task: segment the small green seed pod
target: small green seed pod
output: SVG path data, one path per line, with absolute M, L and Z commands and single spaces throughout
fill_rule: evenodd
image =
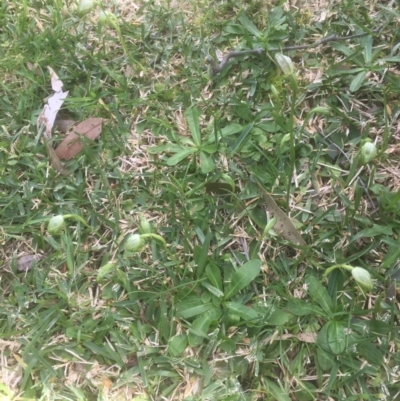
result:
M 65 228 L 66 226 L 64 218 L 61 214 L 56 216 L 52 217 L 49 221 L 47 228 L 48 232 L 52 235 L 60 235 Z
M 145 242 L 141 235 L 137 234 L 130 234 L 127 239 L 124 246 L 125 250 L 129 252 L 138 252 L 144 248 L 145 244 Z
M 351 273 L 353 276 L 358 285 L 364 290 L 368 292 L 369 291 L 371 291 L 373 287 L 373 283 L 369 272 L 366 270 L 360 267 L 356 267 L 352 269 Z

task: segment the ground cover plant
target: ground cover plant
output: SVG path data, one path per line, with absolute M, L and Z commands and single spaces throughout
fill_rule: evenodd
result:
M 399 298 L 396 283 L 400 278 L 399 260 L 400 204 L 399 135 L 400 91 L 399 12 L 395 2 L 352 1 L 307 3 L 279 1 L 111 1 L 97 3 L 54 0 L 4 1 L 0 6 L 0 70 L 2 74 L 0 104 L 0 262 L 1 272 L 0 315 L 0 398 L 6 400 L 356 400 L 393 400 L 400 397 L 399 366 Z M 77 149 L 58 150 L 68 131 Z M 309 46 L 333 35 L 337 37 L 318 46 Z M 225 59 L 231 50 L 242 52 Z M 51 109 L 56 95 L 58 107 Z

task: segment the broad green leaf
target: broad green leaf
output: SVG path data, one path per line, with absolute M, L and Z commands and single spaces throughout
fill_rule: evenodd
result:
M 227 286 L 225 293 L 225 299 L 229 299 L 252 282 L 256 278 L 260 272 L 262 263 L 259 259 L 254 259 L 246 263 L 235 272 L 232 277 L 230 282 Z
M 319 281 L 315 276 L 310 275 L 306 277 L 305 281 L 307 285 L 309 294 L 310 294 L 314 302 L 320 306 L 327 316 L 331 316 L 333 309 L 333 303 L 326 289 Z
M 200 152 L 200 164 L 202 173 L 205 174 L 209 173 L 215 169 L 215 166 L 211 156 L 210 156 L 204 152 Z
M 176 305 L 176 312 L 177 316 L 181 318 L 188 319 L 206 312 L 214 308 L 214 306 L 210 303 L 202 304 L 200 299 L 193 299 L 195 300 L 182 301 Z
M 218 266 L 211 263 L 209 263 L 206 267 L 206 275 L 212 285 L 218 289 L 222 291 L 222 282 L 221 273 Z
M 232 148 L 231 153 L 231 157 L 241 150 L 242 148 L 250 138 L 250 134 L 252 129 L 255 123 L 251 123 L 244 128 L 241 134 L 237 139 L 233 145 Z
M 312 303 L 308 302 L 298 299 L 290 299 L 287 305 L 286 304 L 286 309 L 291 313 L 296 316 L 303 316 L 311 314 L 314 315 L 320 315 L 323 313 L 320 307 Z
M 370 65 L 372 61 L 372 37 L 370 34 L 363 39 L 364 49 L 363 53 L 364 59 L 366 65 Z
M 271 314 L 266 318 L 265 322 L 267 325 L 274 326 L 279 326 L 283 325 L 288 321 L 290 317 L 287 313 L 280 309 L 275 309 L 277 310 L 273 310 Z
M 346 346 L 346 340 L 343 326 L 340 322 L 334 321 L 329 321 L 323 326 L 318 335 L 318 343 L 324 350 L 329 351 L 336 355 L 341 354 L 345 350 Z
M 195 347 L 201 344 L 204 339 L 208 337 L 208 330 L 213 318 L 210 313 L 205 313 L 204 315 L 200 316 L 190 325 L 189 329 L 188 342 L 191 347 Z
M 259 320 L 261 316 L 254 310 L 253 309 L 239 303 L 235 302 L 226 302 L 225 305 L 230 311 L 232 313 L 241 317 L 243 320 L 255 322 Z
M 208 154 L 214 154 L 218 149 L 216 144 L 214 143 L 209 143 L 211 144 L 206 144 L 201 146 L 201 151 L 202 151 Z M 214 138 L 213 140 L 215 140 Z
M 203 281 L 202 284 L 207 290 L 218 298 L 223 297 L 224 293 L 220 290 L 209 283 Z
M 362 71 L 352 80 L 349 90 L 352 92 L 354 92 L 358 90 L 360 88 L 364 81 L 364 79 L 366 75 L 366 71 Z
M 167 161 L 167 165 L 172 166 L 174 166 L 190 155 L 196 152 L 197 150 L 194 148 L 187 148 L 189 149 L 184 149 L 180 151 L 174 155 L 170 157 Z
M 182 150 L 182 147 L 178 145 L 174 144 L 168 142 L 168 143 L 163 144 L 158 146 L 149 147 L 147 150 L 147 152 L 151 154 L 165 153 L 176 153 Z
M 317 348 L 317 362 L 319 366 L 323 371 L 327 371 L 331 369 L 334 363 L 334 356 L 330 353 L 321 348 Z
M 171 355 L 176 357 L 183 353 L 186 347 L 188 342 L 187 335 L 183 333 L 184 334 L 177 335 L 171 338 L 171 341 L 169 342 L 168 351 Z
M 245 32 L 244 27 L 238 24 L 229 24 L 223 29 L 224 31 L 224 32 L 236 35 L 243 35 Z
M 195 107 L 190 107 L 186 112 L 185 114 L 186 118 L 189 128 L 191 134 L 194 142 L 197 147 L 200 148 L 201 144 L 201 136 L 199 118 L 199 110 Z
M 202 242 L 202 246 L 201 247 L 197 245 L 196 246 L 194 252 L 194 256 L 196 264 L 196 274 L 198 278 L 202 277 L 208 258 L 209 247 L 212 236 L 213 236 L 212 233 L 208 233 L 204 238 Z
M 244 14 L 243 14 L 239 16 L 238 19 L 245 28 L 252 34 L 258 38 L 262 36 L 262 34 L 250 19 Z
M 239 132 L 243 129 L 243 126 L 237 123 L 233 123 L 221 129 L 221 136 L 224 137 L 229 136 L 235 134 Z
M 359 232 L 353 237 L 351 238 L 351 242 L 357 241 L 358 239 L 363 238 L 375 237 L 381 235 L 393 236 L 392 227 L 393 226 L 389 224 L 385 225 L 381 225 L 373 224 L 372 227 L 368 227 L 364 229 Z
M 377 366 L 381 365 L 383 360 L 384 354 L 378 347 L 371 343 L 367 342 L 362 342 L 358 344 L 357 345 L 357 350 L 361 357 L 362 356 L 370 363 L 375 366 Z

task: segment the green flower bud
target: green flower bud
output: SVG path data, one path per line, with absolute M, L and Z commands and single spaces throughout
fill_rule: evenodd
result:
M 141 232 L 145 234 L 150 234 L 151 232 L 152 231 L 150 222 L 142 215 L 140 215 L 140 224 Z
M 367 164 L 376 157 L 377 153 L 377 150 L 376 145 L 371 142 L 366 142 L 362 147 L 360 153 L 360 161 L 363 165 Z
M 285 75 L 289 75 L 294 74 L 294 65 L 290 57 L 284 55 L 279 53 L 277 53 L 276 55 L 275 53 L 275 58 L 279 66 L 282 70 Z
M 117 18 L 112 12 L 105 10 L 107 11 L 100 11 L 99 15 L 98 16 L 98 20 L 100 24 L 105 26 L 109 25 L 114 26 L 118 24 Z
M 97 272 L 97 276 L 96 280 L 99 281 L 100 281 L 111 271 L 115 270 L 116 266 L 116 263 L 112 262 L 110 262 L 100 267 L 100 268 Z
M 52 217 L 49 221 L 47 229 L 50 234 L 53 235 L 59 235 L 65 228 L 66 227 L 64 218 L 61 214 L 56 216 Z
M 139 252 L 145 246 L 145 242 L 141 235 L 137 234 L 130 234 L 125 243 L 125 250 L 129 252 Z
M 83 17 L 91 11 L 94 7 L 94 2 L 91 0 L 81 0 L 78 5 L 77 12 L 78 16 L 82 18 Z
M 373 286 L 373 283 L 370 275 L 368 271 L 364 269 L 359 267 L 356 267 L 352 269 L 351 273 L 357 283 L 363 290 L 368 291 L 372 290 Z
M 275 86 L 272 84 L 271 85 L 271 91 L 272 93 L 275 97 L 279 97 L 279 93 Z

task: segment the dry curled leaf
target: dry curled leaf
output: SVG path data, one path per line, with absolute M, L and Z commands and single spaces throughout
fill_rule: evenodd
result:
M 285 239 L 294 243 L 304 246 L 306 243 L 289 218 L 278 206 L 273 199 L 261 185 L 256 179 L 256 181 L 261 191 L 262 197 L 266 205 L 268 210 L 277 221 L 273 229 L 278 233 Z
M 101 134 L 102 130 L 102 125 L 106 120 L 99 118 L 91 118 L 82 122 L 76 126 L 69 130 L 69 132 L 65 138 L 55 150 L 56 155 L 61 159 L 69 160 L 76 155 L 82 151 L 83 147 L 83 143 L 79 136 L 84 136 L 90 140 L 94 140 Z
M 50 73 L 51 78 L 51 82 L 52 88 L 55 92 L 59 92 L 62 90 L 63 84 L 61 80 L 60 80 L 58 76 L 53 69 L 49 66 L 47 67 Z
M 40 133 L 44 125 L 43 137 L 44 136 L 46 146 L 52 166 L 59 172 L 64 175 L 68 175 L 68 171 L 63 166 L 53 148 L 49 145 L 48 141 L 51 137 L 51 133 L 56 117 L 56 116 L 69 92 L 62 92 L 63 83 L 51 67 L 48 67 L 51 75 L 51 79 L 52 87 L 55 92 L 53 95 L 48 98 L 47 102 L 37 120 L 37 128 Z

